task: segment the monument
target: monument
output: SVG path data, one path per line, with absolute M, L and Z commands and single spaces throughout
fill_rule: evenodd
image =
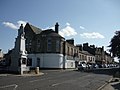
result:
M 25 49 L 25 40 L 26 40 L 24 36 L 25 36 L 23 24 L 21 24 L 20 28 L 18 30 L 18 35 L 15 42 L 15 46 L 12 53 L 11 58 L 11 63 L 10 70 L 13 71 L 17 72 L 21 74 L 23 74 L 24 71 L 29 71 L 29 67 L 27 67 L 27 51 Z

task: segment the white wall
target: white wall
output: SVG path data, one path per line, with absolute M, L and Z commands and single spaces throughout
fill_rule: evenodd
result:
M 61 54 L 30 54 L 29 53 L 28 58 L 32 58 L 32 67 L 37 67 L 37 58 L 41 59 L 40 60 L 40 67 L 43 68 L 63 68 L 63 55 Z
M 68 68 L 75 68 L 75 60 L 67 60 L 67 54 L 64 59 L 65 59 L 64 63 L 65 61 L 65 66 L 63 67 Z
M 68 60 L 66 61 L 67 65 L 66 68 L 75 68 L 75 61 L 73 60 Z
M 75 68 L 75 60 L 67 60 L 66 58 L 67 56 L 64 57 L 62 54 L 30 54 L 29 53 L 28 58 L 32 58 L 32 67 L 37 67 L 37 58 L 41 59 L 40 60 L 40 66 L 38 67 L 43 68 Z

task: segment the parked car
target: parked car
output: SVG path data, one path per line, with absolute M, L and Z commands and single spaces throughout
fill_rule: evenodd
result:
M 98 68 L 100 67 L 96 64 L 93 64 L 93 68 Z
M 84 63 L 82 64 L 78 64 L 77 69 L 78 67 L 78 70 L 82 71 L 86 69 L 87 67 L 88 66 Z
M 102 68 L 102 65 L 101 64 L 97 64 L 98 66 L 98 68 Z

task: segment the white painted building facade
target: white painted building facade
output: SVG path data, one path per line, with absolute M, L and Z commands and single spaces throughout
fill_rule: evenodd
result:
M 65 56 L 62 54 L 28 54 L 28 58 L 31 59 L 32 59 L 32 65 L 29 67 L 35 67 L 46 68 L 49 69 L 47 68 L 51 69 L 49 68 L 54 69 L 62 69 L 71 68 L 75 68 L 75 60 L 67 60 Z

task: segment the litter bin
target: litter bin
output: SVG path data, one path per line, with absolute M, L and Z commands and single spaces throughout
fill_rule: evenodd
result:
M 39 67 L 36 67 L 35 72 L 37 74 L 39 74 Z

